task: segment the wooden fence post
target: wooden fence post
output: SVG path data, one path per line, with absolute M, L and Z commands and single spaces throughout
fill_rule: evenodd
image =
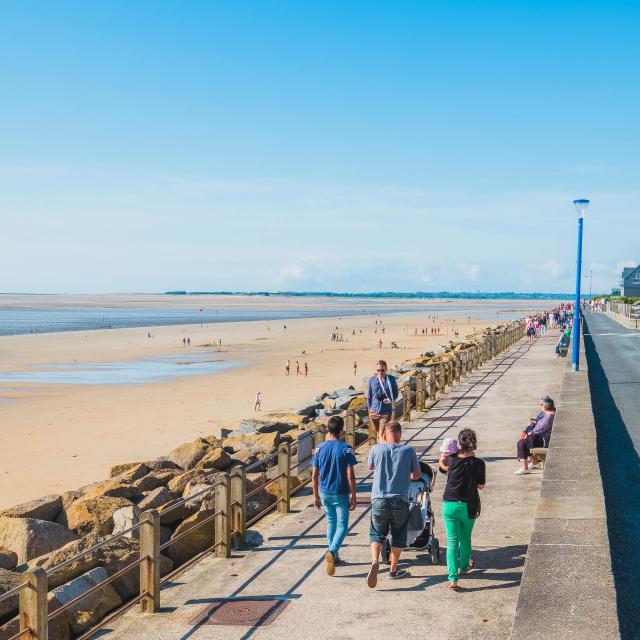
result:
M 351 409 L 347 411 L 345 418 L 345 443 L 355 449 L 356 444 L 355 437 L 355 411 Z
M 437 395 L 437 390 L 436 367 L 430 367 L 429 372 L 429 398 L 430 402 L 435 402 Z
M 405 421 L 410 421 L 411 403 L 411 386 L 410 382 L 405 382 L 403 386 L 402 395 L 403 393 L 403 412 L 402 419 Z
M 290 509 L 290 494 L 289 490 L 290 486 L 291 464 L 290 444 L 287 442 L 280 444 L 278 450 L 278 475 L 280 476 L 278 480 L 278 512 L 282 514 L 288 513 Z
M 25 637 L 31 640 L 48 640 L 48 581 L 46 572 L 42 568 L 36 567 L 23 575 L 23 581 L 27 586 L 19 591 L 19 609 L 20 631 L 30 631 Z
M 214 519 L 214 540 L 217 545 L 215 548 L 215 556 L 222 558 L 229 558 L 231 554 L 231 502 L 230 477 L 228 473 L 221 473 L 217 475 L 216 484 L 214 491 L 214 510 L 219 513 Z
M 232 469 L 230 481 L 232 530 L 235 531 L 234 539 L 234 543 L 236 547 L 244 545 L 246 540 L 246 472 L 243 466 L 237 466 Z
M 140 566 L 140 594 L 147 593 L 140 601 L 141 611 L 148 613 L 156 613 L 160 608 L 160 515 L 154 508 L 142 513 L 140 520 L 141 525 L 139 531 L 139 547 L 140 557 L 143 561 Z
M 417 377 L 416 388 L 416 411 L 423 412 L 425 409 L 425 401 L 426 379 L 424 372 L 419 372 Z

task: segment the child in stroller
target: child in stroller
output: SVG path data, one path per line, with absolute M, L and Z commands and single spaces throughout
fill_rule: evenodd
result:
M 432 564 L 439 564 L 439 542 L 434 533 L 434 516 L 431 504 L 430 495 L 434 488 L 436 472 L 427 462 L 420 461 L 422 476 L 419 480 L 411 482 L 409 494 L 410 509 L 407 542 L 408 542 L 407 550 L 425 550 L 429 553 Z M 391 543 L 388 537 L 382 548 L 382 562 L 388 564 L 390 561 Z

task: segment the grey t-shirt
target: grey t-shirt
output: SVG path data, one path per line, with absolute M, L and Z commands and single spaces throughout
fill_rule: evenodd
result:
M 373 488 L 370 499 L 396 497 L 408 499 L 411 473 L 420 469 L 418 459 L 415 451 L 412 447 L 401 444 L 377 444 L 371 450 L 368 460 L 369 467 L 373 467 L 374 471 Z

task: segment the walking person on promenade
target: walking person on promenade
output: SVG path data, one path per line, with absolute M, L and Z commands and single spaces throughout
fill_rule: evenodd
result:
M 379 442 L 384 441 L 384 434 L 385 424 L 390 420 L 395 419 L 395 404 L 399 394 L 398 386 L 395 377 L 387 374 L 387 363 L 383 360 L 378 360 L 376 368 L 376 375 L 371 377 L 368 382 L 367 401 L 367 406 L 369 414 L 369 432 L 372 437 L 374 429 Z
M 471 558 L 471 537 L 475 522 L 480 513 L 480 499 L 478 491 L 484 489 L 486 481 L 485 462 L 475 457 L 477 442 L 476 433 L 470 429 L 462 429 L 458 435 L 459 453 L 449 455 L 446 461 L 447 475 L 447 482 L 443 496 L 442 515 L 447 536 L 447 561 L 449 589 L 457 590 L 459 575 L 466 573 L 476 565 Z
M 328 422 L 327 440 L 319 446 L 312 460 L 312 488 L 315 508 L 324 507 L 327 521 L 327 541 L 329 549 L 325 556 L 327 574 L 331 576 L 335 575 L 335 566 L 341 563 L 339 552 L 348 530 L 349 512 L 356 508 L 356 485 L 354 467 L 357 463 L 353 449 L 340 439 L 344 430 L 344 419 L 338 416 L 332 416 Z
M 386 423 L 384 434 L 384 443 L 376 444 L 371 450 L 368 460 L 369 470 L 373 472 L 373 485 L 371 495 L 371 518 L 370 522 L 371 566 L 367 576 L 367 583 L 370 588 L 376 588 L 379 567 L 379 556 L 386 538 L 391 532 L 391 559 L 389 576 L 392 580 L 409 576 L 407 571 L 398 567 L 402 551 L 407 545 L 407 532 L 409 517 L 409 492 L 411 480 L 418 480 L 421 476 L 421 470 L 415 450 L 411 447 L 401 443 L 402 432 L 400 423 L 394 419 Z

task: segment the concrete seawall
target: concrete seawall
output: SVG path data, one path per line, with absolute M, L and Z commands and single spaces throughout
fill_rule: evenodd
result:
M 556 419 L 539 497 L 511 635 L 512 640 L 537 639 L 569 639 L 611 640 L 620 638 L 602 484 L 599 470 L 595 428 L 584 348 L 581 344 L 581 371 L 573 373 L 568 360 L 561 388 Z
M 627 328 L 640 330 L 640 320 L 627 317 L 623 315 L 610 310 L 606 310 L 606 315 L 614 320 L 623 326 Z

